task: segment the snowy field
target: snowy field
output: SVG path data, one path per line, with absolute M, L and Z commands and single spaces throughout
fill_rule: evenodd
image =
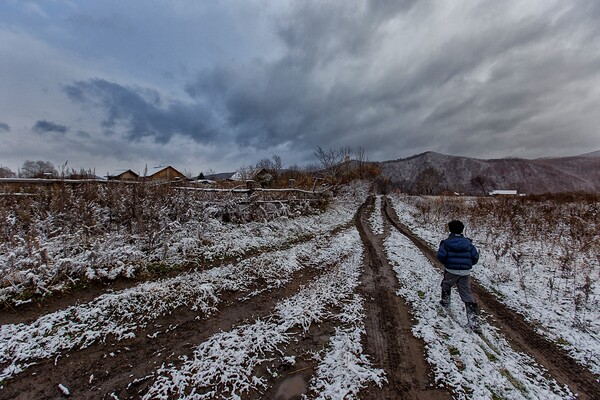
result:
M 349 228 L 333 236 L 323 236 L 283 251 L 276 251 L 208 271 L 183 274 L 175 278 L 142 284 L 130 289 L 101 296 L 93 301 L 43 316 L 30 324 L 4 325 L 0 328 L 0 365 L 4 366 L 0 381 L 10 379 L 43 358 L 56 358 L 55 362 L 60 369 L 60 355 L 67 350 L 80 349 L 112 337 L 117 340 L 134 337 L 139 328 L 180 306 L 193 308 L 201 319 L 215 311 L 224 290 L 246 293 L 249 300 L 258 293 L 286 284 L 293 272 L 305 268 L 316 268 L 325 271 L 295 295 L 279 301 L 268 317 L 237 326 L 230 331 L 216 334 L 197 346 L 191 358 L 182 357 L 180 365 L 164 365 L 149 377 L 153 383 L 144 398 L 234 398 L 252 389 L 259 390 L 265 387 L 264 377 L 252 375 L 260 364 L 268 364 L 277 358 L 282 358 L 293 364 L 293 356 L 286 355 L 281 349 L 315 324 L 328 320 L 336 321 L 337 327 L 326 348 L 314 355 L 317 365 L 317 373 L 308 385 L 315 399 L 345 398 L 357 393 L 370 382 L 381 385 L 386 381 L 382 370 L 373 367 L 362 349 L 360 338 L 364 333 L 362 298 L 355 293 L 362 265 L 362 249 L 356 229 Z M 248 291 L 258 278 L 265 282 L 260 291 Z
M 182 264 L 203 250 L 210 257 L 226 257 L 206 268 L 188 269 L 172 277 L 140 283 L 126 289 L 107 292 L 87 302 L 74 304 L 25 323 L 0 325 L 0 399 L 3 391 L 27 382 L 35 367 L 64 368 L 82 349 L 100 349 L 98 357 L 110 357 L 113 346 L 146 343 L 160 343 L 159 363 L 147 363 L 142 375 L 132 375 L 101 394 L 106 398 L 117 399 L 132 388 L 143 399 L 232 399 L 255 398 L 263 393 L 274 393 L 287 375 L 281 365 L 311 370 L 305 377 L 304 399 L 352 399 L 371 398 L 367 388 L 385 388 L 391 378 L 364 348 L 366 336 L 381 334 L 366 331 L 365 303 L 374 299 L 362 297 L 360 287 L 366 252 L 356 227 L 352 225 L 358 208 L 366 199 L 368 187 L 359 184 L 339 195 L 324 212 L 236 224 L 226 223 L 217 218 L 203 220 L 202 240 L 197 240 L 199 224 L 178 224 L 178 235 L 170 236 L 169 246 L 181 246 L 188 233 L 193 239 L 185 253 L 172 250 L 169 262 Z M 438 307 L 441 274 L 409 240 L 394 229 L 383 238 L 382 196 L 377 196 L 365 219 L 378 246 L 380 240 L 401 286 L 393 298 L 406 300 L 414 316 L 412 332 L 426 344 L 424 357 L 431 366 L 436 386 L 448 388 L 455 399 L 573 399 L 569 388 L 561 386 L 527 354 L 513 350 L 502 333 L 484 320 L 480 336 L 468 329 L 463 303 L 454 291 L 449 312 Z M 534 321 L 539 330 L 569 350 L 571 354 L 597 374 L 598 366 L 597 286 L 573 316 L 569 308 L 575 304 L 566 285 L 549 293 L 542 272 L 552 270 L 556 255 L 533 240 L 515 242 L 502 254 L 494 238 L 511 233 L 481 224 L 474 230 L 466 214 L 460 215 L 482 253 L 481 263 L 474 276 L 503 301 Z M 258 317 L 245 311 L 227 329 L 211 331 L 186 343 L 185 351 L 176 354 L 160 338 L 178 337 L 178 324 L 169 317 L 184 309 L 193 330 L 209 318 L 220 318 L 228 310 L 261 301 L 273 295 Z M 445 223 L 450 215 L 440 212 L 422 213 L 431 209 L 415 204 L 423 199 L 393 197 L 393 205 L 401 221 L 435 247 L 445 235 Z M 70 381 L 51 382 L 54 391 L 80 392 L 102 387 L 101 373 L 83 377 L 83 387 L 73 387 Z M 539 281 L 522 279 L 523 264 Z M 227 305 L 227 297 L 234 295 L 234 305 Z M 292 291 L 293 279 L 303 276 Z M 320 327 L 327 327 L 315 336 L 310 335 Z M 315 347 L 304 347 L 308 338 Z M 567 282 L 577 281 L 568 277 L 560 277 Z M 581 261 L 590 255 L 582 251 Z M 597 263 L 590 270 L 598 272 Z M 275 297 L 273 293 L 289 293 Z
M 437 249 L 439 242 L 447 236 L 446 225 L 450 219 L 462 219 L 466 226 L 465 235 L 473 239 L 481 254 L 480 263 L 474 269 L 473 276 L 488 290 L 497 295 L 500 300 L 523 315 L 536 327 L 537 331 L 566 349 L 572 356 L 596 374 L 600 374 L 600 275 L 599 241 L 600 217 L 597 204 L 527 203 L 532 209 L 507 202 L 487 205 L 490 209 L 483 212 L 472 199 L 391 196 L 393 204 L 400 221 L 406 225 L 416 234 L 428 242 L 432 249 Z M 581 223 L 583 227 L 573 230 L 573 224 Z M 543 219 L 540 214 L 548 216 Z
M 275 376 L 274 360 L 283 360 L 293 366 L 295 357 L 285 353 L 287 344 L 297 342 L 313 325 L 328 321 L 336 327 L 326 345 L 314 353 L 315 373 L 307 384 L 310 398 L 326 399 L 355 397 L 368 384 L 383 385 L 386 381 L 384 372 L 372 365 L 368 355 L 363 353 L 361 339 L 365 334 L 363 300 L 356 292 L 362 265 L 362 246 L 356 228 L 346 226 L 352 221 L 356 210 L 366 197 L 365 187 L 360 186 L 337 198 L 324 213 L 292 219 L 284 218 L 277 222 L 282 231 L 272 231 L 273 221 L 234 226 L 237 230 L 221 230 L 222 240 L 216 242 L 234 248 L 236 235 L 263 232 L 256 240 L 259 246 L 271 248 L 253 256 L 248 256 L 208 269 L 181 273 L 176 277 L 138 284 L 130 288 L 104 294 L 91 301 L 44 315 L 29 323 L 0 325 L 0 385 L 7 384 L 40 361 L 50 359 L 58 369 L 69 352 L 134 338 L 154 321 L 182 308 L 192 309 L 200 320 L 216 314 L 225 292 L 236 293 L 240 301 L 252 301 L 254 297 L 289 284 L 295 273 L 304 269 L 318 269 L 318 275 L 292 297 L 279 299 L 271 313 L 266 317 L 234 326 L 231 330 L 213 335 L 204 342 L 196 344 L 193 354 L 181 357 L 180 362 L 164 364 L 143 379 L 151 383 L 143 398 L 233 398 L 266 388 L 268 377 L 256 370 L 261 366 Z M 159 328 L 147 338 L 153 339 L 178 329 L 175 324 Z M 63 393 L 71 391 L 69 381 L 57 385 Z M 293 243 L 302 234 L 305 241 Z M 95 379 L 92 374 L 89 378 L 90 386 Z M 257 243 L 247 240 L 240 243 Z

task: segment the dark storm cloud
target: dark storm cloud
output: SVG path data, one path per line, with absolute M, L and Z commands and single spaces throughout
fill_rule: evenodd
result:
M 88 81 L 79 81 L 65 87 L 64 90 L 72 101 L 84 105 L 93 105 L 98 106 L 106 113 L 102 125 L 106 132 L 112 132 L 120 123 L 124 124 L 128 139 L 133 141 L 145 137 L 151 137 L 159 143 L 167 143 L 175 133 L 188 136 L 199 142 L 213 142 L 219 134 L 219 129 L 215 122 L 210 110 L 198 103 L 192 104 L 185 104 L 181 102 L 174 102 L 164 105 L 159 94 L 153 90 L 127 87 L 101 79 L 93 79 Z
M 8 124 L 0 122 L 0 131 L 10 132 L 10 126 Z
M 69 98 L 85 107 L 96 106 L 104 112 L 103 127 L 105 134 L 115 137 L 124 131 L 131 142 L 147 137 L 166 144 L 175 134 L 190 137 L 200 143 L 216 143 L 235 139 L 239 145 L 266 151 L 280 146 L 310 155 L 315 147 L 362 146 L 386 159 L 417 151 L 432 150 L 483 157 L 498 149 L 508 155 L 529 137 L 531 148 L 542 148 L 552 140 L 558 148 L 573 138 L 565 133 L 570 124 L 587 133 L 597 125 L 595 119 L 568 110 L 576 104 L 582 109 L 592 110 L 600 106 L 594 91 L 600 80 L 600 3 L 584 0 L 557 4 L 518 2 L 459 2 L 452 7 L 444 2 L 382 0 L 359 2 L 303 1 L 280 10 L 270 26 L 278 43 L 265 43 L 264 47 L 275 51 L 233 61 L 207 60 L 185 87 L 189 99 L 168 100 L 155 91 L 97 79 L 76 82 L 64 88 Z
M 486 3 L 486 7 L 473 7 L 443 27 L 434 26 L 410 37 L 410 29 L 436 22 L 430 16 L 437 11 L 425 3 L 370 2 L 364 10 L 355 10 L 355 6 L 344 2 L 319 6 L 304 2 L 278 24 L 278 34 L 286 50 L 280 58 L 272 62 L 256 61 L 253 65 L 216 67 L 199 75 L 197 80 L 186 87 L 189 95 L 216 105 L 226 118 L 241 144 L 267 148 L 291 141 L 297 149 L 307 149 L 318 145 L 331 147 L 365 145 L 372 148 L 390 148 L 390 142 L 399 147 L 438 146 L 437 151 L 456 147 L 447 140 L 462 142 L 463 151 L 475 155 L 489 153 L 489 138 L 502 136 L 509 149 L 515 136 L 542 128 L 540 117 L 562 119 L 559 103 L 580 102 L 582 97 L 590 97 L 594 86 L 585 82 L 598 82 L 600 67 L 600 52 L 591 50 L 598 49 L 597 24 L 575 4 L 562 10 L 516 17 L 506 5 Z M 542 147 L 547 140 L 566 141 L 561 125 L 543 124 L 544 135 L 537 135 L 534 145 Z M 403 21 L 407 29 L 391 34 L 384 28 L 394 21 Z M 595 16 L 599 8 L 584 2 Z M 434 40 L 429 39 L 439 30 L 443 32 Z M 423 51 L 414 50 L 416 40 Z M 555 12 L 562 16 L 557 19 L 550 18 Z M 593 38 L 593 42 L 583 42 L 586 37 Z M 556 107 L 556 115 L 547 114 Z M 385 43 L 394 45 L 384 50 Z M 466 25 L 455 25 L 459 20 Z
M 38 120 L 32 128 L 33 131 L 40 134 L 53 132 L 56 133 L 64 134 L 68 131 L 68 127 L 55 123 L 43 120 Z

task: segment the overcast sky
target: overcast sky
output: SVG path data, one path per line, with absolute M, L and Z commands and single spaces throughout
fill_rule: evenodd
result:
M 0 4 L 0 164 L 16 171 L 26 160 L 44 160 L 74 168 L 94 168 L 99 175 L 130 168 L 137 172 L 165 164 L 197 174 L 201 171 L 231 171 L 277 154 L 285 165 L 315 163 L 314 148 L 363 147 L 369 160 L 380 161 L 407 157 L 427 150 L 479 158 L 569 156 L 600 150 L 600 0 L 448 1 L 392 0 L 371 1 L 141 0 L 46 0 L 42 1 L 2 0 Z

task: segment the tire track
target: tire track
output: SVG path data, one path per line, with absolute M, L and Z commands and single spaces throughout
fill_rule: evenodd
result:
M 44 315 L 78 304 L 90 301 L 103 294 L 127 289 L 142 284 L 175 277 L 187 272 L 198 271 L 206 271 L 231 262 L 238 262 L 252 258 L 260 254 L 284 250 L 300 244 L 308 242 L 318 236 L 314 234 L 291 240 L 283 245 L 258 248 L 245 252 L 243 257 L 231 256 L 211 261 L 188 263 L 176 267 L 163 272 L 142 272 L 137 276 L 132 278 L 120 277 L 112 281 L 93 281 L 85 282 L 78 286 L 72 287 L 61 293 L 54 293 L 46 298 L 33 298 L 30 302 L 17 307 L 13 307 L 6 304 L 0 304 L 0 325 L 24 323 L 29 323 Z M 334 235 L 351 224 L 345 224 L 334 229 L 330 234 Z
M 569 356 L 568 353 L 546 338 L 536 332 L 531 324 L 527 322 L 522 315 L 508 308 L 495 297 L 476 282 L 472 282 L 472 289 L 482 309 L 493 317 L 494 324 L 506 337 L 515 348 L 533 357 L 558 382 L 566 385 L 581 399 L 597 399 L 600 392 L 600 384 L 596 376 Z M 435 253 L 426 242 L 411 232 L 405 225 L 401 224 L 393 208 L 387 198 L 384 198 L 384 214 L 391 224 L 414 243 L 419 249 L 434 265 L 443 270 L 443 265 L 438 261 Z
M 425 352 L 423 342 L 412 335 L 412 316 L 409 308 L 403 300 L 396 295 L 398 283 L 381 244 L 368 227 L 368 209 L 372 207 L 374 198 L 370 197 L 359 209 L 355 218 L 355 222 L 366 250 L 364 266 L 364 272 L 361 277 L 361 285 L 359 289 L 366 300 L 365 305 L 366 318 L 365 323 L 367 334 L 365 339 L 367 352 L 372 355 L 374 364 L 385 370 L 389 384 L 380 389 L 374 386 L 364 392 L 364 399 L 450 399 L 452 395 L 446 390 L 435 388 L 430 377 L 430 367 L 425 360 Z

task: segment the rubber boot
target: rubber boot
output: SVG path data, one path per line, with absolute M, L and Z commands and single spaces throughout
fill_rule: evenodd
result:
M 481 333 L 481 329 L 479 319 L 479 308 L 477 304 L 473 302 L 465 303 L 466 311 L 469 327 L 476 333 Z
M 444 307 L 448 307 L 450 305 L 451 297 L 451 290 L 448 290 L 442 289 L 440 304 L 440 305 Z

